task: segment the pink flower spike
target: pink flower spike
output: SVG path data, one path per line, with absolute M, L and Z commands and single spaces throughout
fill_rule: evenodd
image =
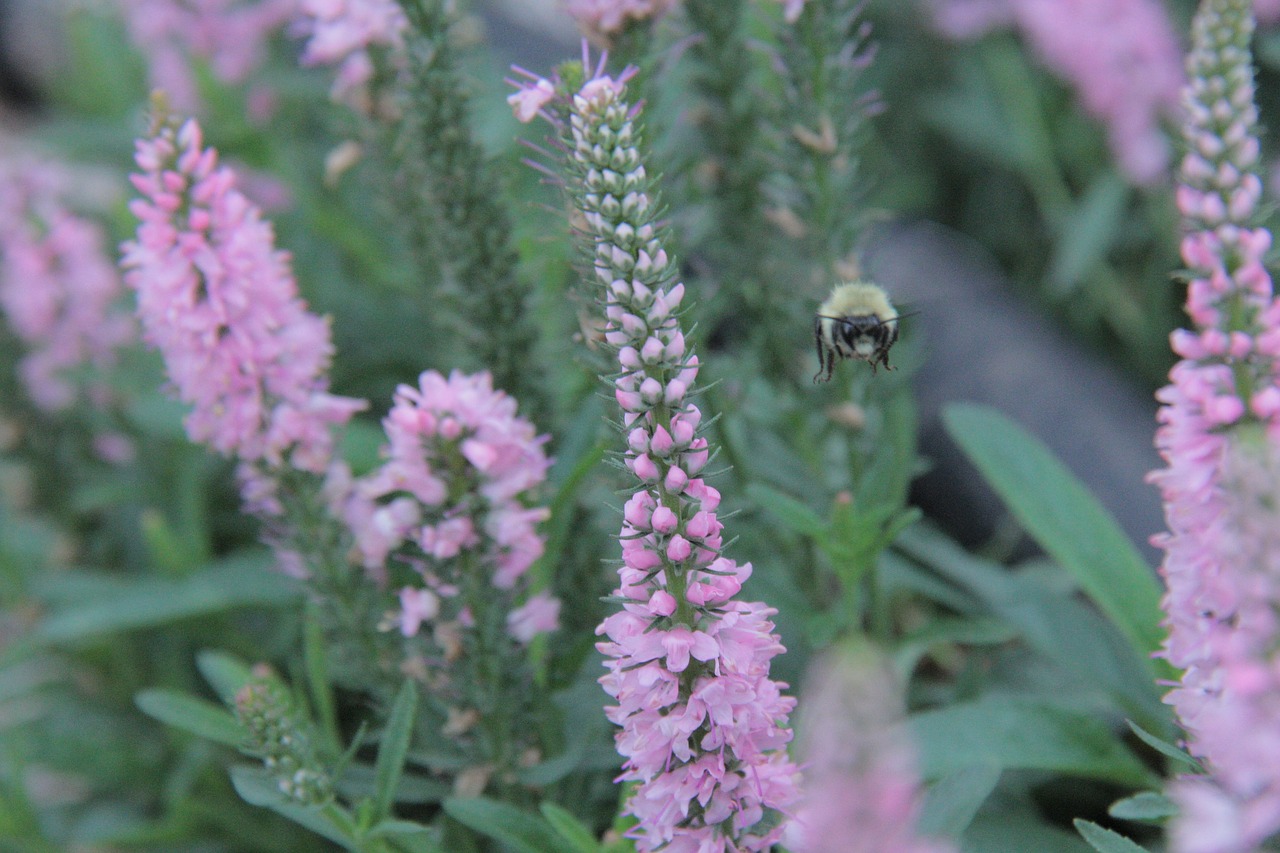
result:
M 318 475 L 326 470 L 332 455 L 332 428 L 342 426 L 365 402 L 328 395 L 326 373 L 332 353 L 328 320 L 309 313 L 297 292 L 286 254 L 275 248 L 272 227 L 237 189 L 235 175 L 224 167 L 215 167 L 216 153 L 203 147 L 199 125 L 190 119 L 179 131 L 167 125 L 137 144 L 137 163 L 145 170 L 136 183 L 145 195 L 131 206 L 140 221 L 136 239 L 124 245 L 125 282 L 137 292 L 138 311 L 147 341 L 160 351 L 177 395 L 192 407 L 185 424 L 190 437 L 242 462 L 278 468 L 286 463 Z M 180 203 L 204 205 L 208 215 L 179 220 L 174 196 L 157 189 L 176 177 Z M 203 223 L 204 228 L 190 231 L 188 221 Z
M 921 837 L 915 827 L 920 815 L 922 799 L 920 779 L 916 773 L 909 732 L 904 723 L 903 702 L 892 671 L 868 648 L 844 647 L 826 656 L 813 667 L 804 692 L 802 739 L 798 747 L 806 763 L 805 795 L 785 840 L 789 849 L 802 853 L 955 853 L 954 844 Z M 857 840 L 851 843 L 849 827 L 857 827 Z
M 1169 532 L 1152 540 L 1165 551 L 1162 567 L 1167 635 L 1161 655 L 1182 674 L 1164 699 L 1175 709 L 1189 752 L 1200 759 L 1208 774 L 1174 781 L 1168 791 L 1181 810 L 1170 826 L 1171 853 L 1242 853 L 1259 849 L 1280 830 L 1280 751 L 1239 733 L 1275 731 L 1280 724 L 1280 655 L 1276 654 L 1280 592 L 1272 569 L 1280 558 L 1280 497 L 1275 490 L 1280 471 L 1280 318 L 1271 278 L 1262 261 L 1272 235 L 1252 225 L 1259 215 L 1256 124 L 1250 43 L 1254 24 L 1250 3 L 1239 0 L 1202 0 L 1192 25 L 1183 133 L 1188 149 L 1176 197 L 1186 230 L 1181 251 L 1191 273 L 1186 308 L 1194 328 L 1171 337 L 1180 361 L 1171 369 L 1169 386 L 1161 390 L 1156 443 L 1167 466 L 1149 477 L 1161 489 Z
M 599 631 L 607 672 L 600 681 L 614 702 L 605 712 L 620 727 L 615 740 L 625 763 L 619 781 L 636 782 L 626 807 L 638 822 L 630 834 L 638 853 L 764 853 L 779 843 L 796 790 L 797 771 L 786 755 L 787 717 L 794 703 L 768 675 L 770 658 L 782 651 L 765 606 L 732 600 L 736 579 L 720 585 L 705 580 L 695 566 L 713 563 L 736 578 L 736 565 L 712 552 L 720 547 L 720 523 L 712 517 L 720 495 L 701 480 L 689 478 L 707 462 L 710 445 L 696 435 L 701 413 L 684 400 L 699 365 L 680 329 L 683 284 L 668 285 L 664 277 L 679 267 L 663 247 L 649 180 L 639 148 L 638 110 L 624 100 L 627 71 L 613 80 L 599 66 L 572 102 L 570 120 L 559 125 L 574 200 L 579 203 L 599 297 L 604 302 L 605 342 L 616 349 L 623 373 L 614 383 L 627 430 L 626 465 L 636 475 L 635 496 L 645 495 L 644 504 L 628 501 L 622 532 L 618 595 L 627 601 L 622 612 L 606 618 Z M 640 505 L 653 506 L 651 534 L 638 527 Z M 696 518 L 697 548 L 681 530 L 681 520 Z

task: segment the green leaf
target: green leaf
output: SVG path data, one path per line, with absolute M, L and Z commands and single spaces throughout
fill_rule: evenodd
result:
M 1129 194 L 1129 185 L 1113 171 L 1107 170 L 1094 179 L 1076 208 L 1063 219 L 1057 230 L 1058 238 L 1047 275 L 1051 290 L 1060 298 L 1066 298 L 1098 262 L 1102 260 L 1119 234 Z
M 925 795 L 922 811 L 919 821 L 919 830 L 923 835 L 959 838 L 972 822 L 978 811 L 993 791 L 1002 774 L 1000 768 L 994 765 L 977 765 L 945 776 L 930 786 Z
M 341 813 L 332 807 L 306 806 L 287 799 L 280 792 L 274 779 L 261 768 L 242 766 L 232 767 L 230 772 L 233 785 L 238 794 L 249 804 L 270 809 L 305 828 L 356 853 L 362 849 L 354 842 L 350 827 L 339 826 L 334 817 Z
M 826 521 L 809 507 L 796 499 L 772 487 L 759 482 L 750 482 L 746 490 L 749 497 L 786 527 L 798 533 L 816 538 L 822 536 L 828 527 Z
M 167 724 L 215 742 L 234 747 L 240 746 L 245 741 L 245 733 L 233 715 L 221 707 L 207 701 L 173 690 L 156 688 L 141 691 L 135 697 L 135 703 L 143 712 Z
M 432 831 L 430 827 L 411 821 L 395 819 L 383 820 L 367 833 L 365 837 L 388 837 L 404 839 L 414 837 L 421 837 L 430 838 Z
M 336 752 L 341 749 L 336 707 L 329 681 L 327 655 L 318 608 L 314 603 L 308 603 L 303 619 L 303 641 L 304 663 L 309 695 L 319 721 L 319 727 L 332 750 Z
M 554 829 L 570 846 L 574 853 L 599 853 L 600 847 L 599 843 L 587 827 L 572 814 L 565 809 L 550 801 L 544 801 L 539 807 L 542 814 Z
M 1082 837 L 1099 853 L 1150 853 L 1146 849 L 1125 837 L 1115 832 L 1083 819 L 1075 819 L 1074 825 Z
M 203 650 L 196 655 L 197 668 L 218 694 L 221 699 L 229 705 L 233 704 L 237 693 L 254 678 L 251 667 L 240 659 L 228 653 L 215 650 Z
M 1136 736 L 1146 744 L 1165 756 L 1190 766 L 1199 772 L 1203 773 L 1204 769 L 1200 762 L 1184 750 L 1173 744 L 1152 734 L 1134 721 L 1130 720 L 1127 723 Z
M 580 454 L 572 468 L 566 473 L 549 506 L 549 520 L 544 528 L 546 546 L 543 554 L 531 569 L 530 574 L 539 588 L 549 587 L 554 579 L 554 568 L 558 565 L 568 544 L 576 532 L 572 527 L 575 518 L 574 505 L 583 484 L 604 458 L 607 445 L 601 442 L 580 449 Z M 574 436 L 580 441 L 586 438 L 580 421 Z M 592 436 L 598 417 L 586 419 L 592 426 Z M 559 469 L 553 468 L 551 473 L 560 475 Z M 601 407 L 593 405 L 592 411 Z
M 443 806 L 448 815 L 476 832 L 508 845 L 521 853 L 564 853 L 564 841 L 546 820 L 510 805 L 486 798 L 447 799 Z
M 935 573 L 977 596 L 994 613 L 1019 630 L 1027 644 L 1068 673 L 1077 674 L 1083 682 L 1107 690 L 1125 714 L 1161 731 L 1173 728 L 1169 708 L 1161 702 L 1146 662 L 1133 648 L 1114 625 L 1075 595 L 1049 587 L 1044 574 L 1024 570 L 1016 571 L 971 555 L 951 540 L 922 526 L 903 532 L 896 549 L 931 567 Z
M 443 779 L 409 773 L 403 773 L 400 778 L 393 800 L 398 803 L 416 804 L 441 802 L 453 793 L 452 785 Z M 337 788 L 349 802 L 375 796 L 378 784 L 375 767 L 367 764 L 351 764 L 342 770 Z
M 993 409 L 967 404 L 952 404 L 942 412 L 946 429 L 1005 502 L 1011 512 L 1044 549 L 1077 579 L 1081 587 L 1145 658 L 1157 651 L 1162 643 L 1160 598 L 1161 592 L 1155 575 L 1109 514 L 1039 440 Z
M 1117 801 L 1110 806 L 1107 813 L 1113 817 L 1132 821 L 1160 822 L 1179 813 L 1178 806 L 1168 797 L 1155 791 L 1145 791 Z
M 899 673 L 908 674 L 914 669 L 919 660 L 934 648 L 953 644 L 972 645 L 999 645 L 1016 639 L 1019 633 L 1005 621 L 989 618 L 938 617 L 902 638 L 893 654 L 895 667 Z
M 386 726 L 382 734 L 375 769 L 376 786 L 373 801 L 374 819 L 380 821 L 390 814 L 395 792 L 401 777 L 413 730 L 418 698 L 417 688 L 412 680 L 406 680 L 393 703 Z
M 1040 813 L 1029 806 L 1014 804 L 1012 808 L 984 809 L 977 817 L 963 838 L 963 853 L 1090 853 L 1088 845 L 1075 833 L 1046 823 Z
M 121 632 L 146 628 L 249 606 L 276 607 L 294 602 L 300 594 L 297 585 L 272 569 L 270 555 L 260 552 L 224 558 L 181 580 L 145 579 L 118 586 L 114 592 L 74 601 L 63 601 L 35 631 L 37 638 L 49 643 L 74 643 Z M 52 600 L 59 599 L 55 581 L 42 594 Z
M 1092 716 L 1041 702 L 1007 697 L 989 696 L 915 715 L 910 722 L 921 750 L 922 772 L 928 779 L 937 779 L 981 765 L 1007 769 L 1040 769 L 1138 787 L 1154 786 L 1160 782 L 1105 725 Z

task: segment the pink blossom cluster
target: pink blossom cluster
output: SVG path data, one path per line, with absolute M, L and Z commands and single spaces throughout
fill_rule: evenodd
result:
M 333 430 L 366 405 L 365 401 L 328 394 L 327 371 L 332 354 L 328 319 L 309 313 L 296 288 L 287 253 L 275 249 L 273 228 L 238 189 L 235 173 L 218 165 L 216 150 L 204 147 L 200 127 L 191 119 L 177 129 L 160 121 L 153 136 L 137 141 L 135 158 L 141 172 L 131 177 L 141 196 L 130 205 L 139 222 L 136 238 L 122 247 L 126 283 L 136 291 L 145 339 L 162 353 L 170 381 L 180 399 L 193 408 L 184 420 L 189 437 L 254 468 L 277 469 L 285 465 L 323 475 L 333 458 Z M 247 482 L 249 502 L 271 511 L 269 495 L 249 493 L 256 488 L 270 491 L 270 483 Z
M 85 397 L 97 405 L 105 405 L 110 395 L 104 383 L 86 387 L 76 376 L 87 367 L 100 373 L 114 365 L 119 349 L 137 339 L 133 319 L 120 303 L 125 291 L 113 260 L 108 256 L 106 234 L 102 225 L 71 210 L 66 203 L 73 177 L 53 164 L 22 159 L 0 163 L 0 310 L 27 351 L 18 365 L 19 376 L 33 403 L 49 412 L 65 410 Z
M 1273 24 L 1280 20 L 1280 0 L 1255 0 L 1254 4 L 1254 8 L 1257 19 L 1260 24 L 1268 25 Z
M 1048 68 L 1074 86 L 1084 109 L 1107 127 L 1111 149 L 1121 170 L 1133 181 L 1147 185 L 1163 178 L 1169 158 L 1169 146 L 1160 125 L 1162 118 L 1174 115 L 1182 80 L 1179 40 L 1160 0 L 934 0 L 934 20 L 943 32 L 955 38 L 971 38 L 997 26 L 1012 24 L 1019 29 Z
M 281 31 L 294 12 L 297 0 L 117 0 L 131 38 L 147 57 L 151 87 L 165 90 L 174 106 L 186 112 L 194 111 L 200 102 L 196 78 L 191 68 L 192 59 L 205 60 L 218 80 L 234 84 L 244 83 L 262 64 L 270 38 Z
M 334 99 L 346 102 L 360 101 L 375 72 L 374 60 L 369 52 L 371 48 L 400 48 L 409 24 L 397 0 L 297 0 L 299 4 L 295 27 L 308 38 L 302 58 L 304 63 L 311 65 L 335 65 L 338 69 L 332 92 Z
M 625 464 L 639 482 L 623 511 L 618 597 L 623 607 L 599 626 L 608 672 L 600 681 L 616 703 L 605 712 L 620 727 L 615 744 L 625 760 L 620 780 L 637 782 L 627 808 L 640 821 L 631 833 L 642 853 L 716 853 L 769 850 L 785 828 L 784 812 L 797 798 L 798 773 L 786 753 L 793 702 L 769 676 L 770 660 L 784 650 L 772 629 L 773 608 L 734 599 L 752 568 L 722 556 L 722 526 L 716 514 L 721 495 L 699 476 L 709 457 L 708 440 L 699 434 L 702 412 L 687 399 L 700 364 L 685 342 L 678 315 L 685 287 L 669 284 L 674 269 L 654 221 L 657 210 L 639 152 L 635 110 L 623 99 L 627 72 L 615 80 L 597 71 L 571 99 L 567 126 L 560 122 L 574 181 L 571 190 L 587 224 L 594 252 L 594 272 L 606 309 L 605 341 L 616 350 L 620 371 L 613 385 L 626 433 Z M 532 92 L 546 92 L 547 86 L 536 80 L 526 86 Z
M 656 19 L 664 14 L 676 4 L 677 0 L 565 0 L 566 11 L 577 23 L 584 34 L 601 42 L 606 42 L 621 31 L 629 22 Z
M 921 790 L 898 683 L 890 668 L 870 648 L 839 648 L 814 665 L 803 693 L 798 752 L 805 770 L 805 793 L 786 837 L 787 848 L 795 853 L 953 853 L 956 847 L 948 842 L 920 837 L 916 830 L 921 808 Z
M 1183 812 L 1171 829 L 1177 853 L 1246 853 L 1280 828 L 1280 657 L 1276 652 L 1280 588 L 1275 581 L 1279 561 L 1273 481 L 1262 491 L 1240 472 L 1274 456 L 1280 442 L 1280 311 L 1264 261 L 1272 234 L 1254 225 L 1261 197 L 1250 41 L 1254 23 L 1248 0 L 1205 0 L 1194 19 L 1184 103 L 1186 153 L 1182 162 L 1177 199 L 1186 229 L 1181 252 L 1191 274 L 1186 305 L 1194 329 L 1175 332 L 1171 344 L 1181 360 L 1172 368 L 1170 385 L 1163 389 L 1156 441 L 1167 466 L 1150 477 L 1162 491 L 1169 531 L 1154 540 L 1166 551 L 1162 571 L 1168 589 L 1163 602 L 1168 632 L 1163 655 L 1184 674 L 1167 696 L 1186 734 L 1188 750 L 1202 759 L 1210 775 L 1182 781 L 1171 789 Z
M 436 371 L 423 372 L 417 386 L 400 385 L 393 406 L 383 422 L 388 439 L 385 464 L 351 484 L 339 511 L 354 534 L 357 550 L 365 568 L 381 582 L 387 579 L 387 559 L 395 554 L 413 568 L 417 581 L 400 589 L 399 627 L 405 636 L 416 636 L 423 623 L 437 619 L 476 574 L 484 577 L 486 596 L 522 597 L 517 586 L 544 548 L 535 526 L 549 515 L 545 508 L 526 506 L 531 491 L 543 483 L 549 462 L 531 423 L 516 415 L 517 401 L 493 387 L 490 374 L 465 375 L 456 371 L 446 378 Z M 541 593 L 508 612 L 508 631 L 522 643 L 556 627 L 559 601 Z M 453 604 L 454 618 L 461 605 Z

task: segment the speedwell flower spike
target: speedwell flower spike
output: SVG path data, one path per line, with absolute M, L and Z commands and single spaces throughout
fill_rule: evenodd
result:
M 623 511 L 618 597 L 625 604 L 598 628 L 609 672 L 600 680 L 615 703 L 606 713 L 619 727 L 616 744 L 625 761 L 620 779 L 637 783 L 627 807 L 639 822 L 632 832 L 640 852 L 719 853 L 768 850 L 782 837 L 786 811 L 797 798 L 798 773 L 784 750 L 792 735 L 787 718 L 795 704 L 769 676 L 770 659 L 783 651 L 770 621 L 774 609 L 734 599 L 752 569 L 722 556 L 722 526 L 716 515 L 721 494 L 700 477 L 711 451 L 699 429 L 703 414 L 687 399 L 699 372 L 699 360 L 687 344 L 679 317 L 686 287 L 673 281 L 676 268 L 655 218 L 658 207 L 641 154 L 637 111 L 624 97 L 630 69 L 615 78 L 590 65 L 585 56 L 581 69 L 567 69 L 556 82 L 535 79 L 511 100 L 518 115 L 547 114 L 560 132 L 569 191 L 582 218 L 594 283 L 605 311 L 604 342 L 615 351 L 620 371 L 612 381 L 625 437 L 624 464 L 637 480 Z

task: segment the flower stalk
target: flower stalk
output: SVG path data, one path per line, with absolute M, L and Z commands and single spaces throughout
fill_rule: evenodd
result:
M 1155 540 L 1166 552 L 1161 570 L 1168 588 L 1163 602 L 1169 634 L 1162 653 L 1183 675 L 1166 697 L 1185 731 L 1187 750 L 1202 760 L 1208 775 L 1180 778 L 1170 789 L 1182 811 L 1171 827 L 1172 849 L 1181 853 L 1247 853 L 1280 829 L 1280 753 L 1264 739 L 1242 738 L 1240 732 L 1272 732 L 1280 725 L 1280 657 L 1276 653 L 1280 590 L 1274 579 L 1280 562 L 1280 542 L 1264 531 L 1276 521 L 1274 483 L 1259 484 L 1257 470 L 1274 471 L 1280 435 L 1280 312 L 1263 260 L 1273 236 L 1257 224 L 1262 187 L 1257 173 L 1259 150 L 1250 39 L 1255 25 L 1249 0 L 1204 0 L 1194 18 L 1184 101 L 1184 153 L 1177 196 L 1185 231 L 1181 251 L 1190 272 L 1186 307 L 1193 328 L 1174 332 L 1171 344 L 1180 358 L 1161 393 L 1157 445 L 1168 466 L 1150 477 L 1162 490 L 1169 530 Z
M 616 703 L 605 712 L 620 729 L 615 738 L 625 764 L 619 780 L 636 782 L 626 809 L 640 821 L 631 832 L 640 851 L 764 851 L 782 837 L 786 810 L 796 798 L 797 771 L 784 750 L 792 735 L 786 720 L 795 703 L 768 674 L 770 660 L 783 651 L 769 618 L 776 610 L 734 599 L 752 568 L 724 557 L 719 492 L 700 476 L 712 454 L 698 407 L 691 402 L 700 362 L 686 342 L 680 319 L 686 288 L 673 282 L 676 266 L 664 247 L 666 235 L 657 220 L 659 206 L 642 159 L 638 110 L 624 98 L 632 69 L 613 79 L 599 67 L 592 73 L 584 57 L 583 68 L 565 69 L 559 88 L 535 79 L 511 98 L 518 112 L 532 104 L 555 121 L 564 148 L 568 193 L 582 217 L 594 282 L 605 316 L 604 342 L 615 351 L 619 370 L 612 382 L 626 444 L 621 461 L 637 480 L 622 512 L 620 582 L 614 598 L 623 606 L 598 627 L 608 672 L 600 681 Z

